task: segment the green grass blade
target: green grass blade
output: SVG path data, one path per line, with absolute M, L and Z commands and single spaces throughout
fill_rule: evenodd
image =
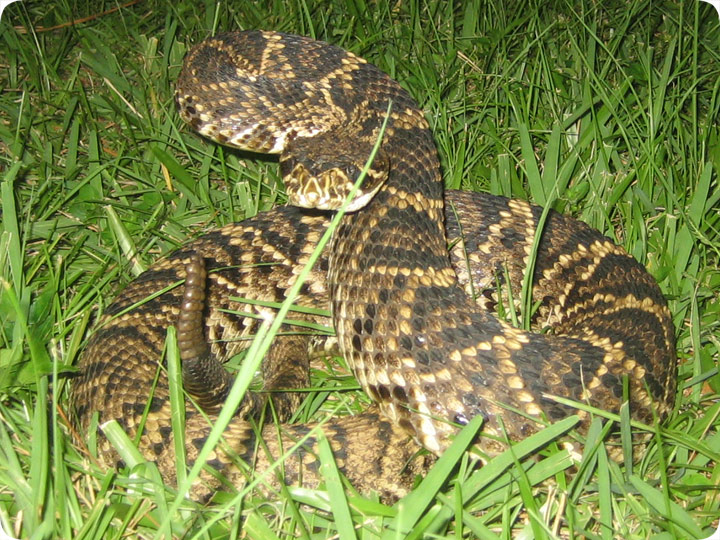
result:
M 453 468 L 475 438 L 482 424 L 482 418 L 478 416 L 472 419 L 456 436 L 454 441 L 435 464 L 417 488 L 397 504 L 397 517 L 388 525 L 386 533 L 382 536 L 383 540 L 390 540 L 394 538 L 407 538 L 417 537 L 420 533 L 409 536 L 412 528 L 421 518 L 425 513 L 427 508 L 444 484 Z
M 338 531 L 338 537 L 342 540 L 353 540 L 357 538 L 355 531 L 351 514 L 338 469 L 334 459 L 333 452 L 327 439 L 321 430 L 318 434 L 318 454 L 320 461 L 320 473 L 324 480 L 326 488 L 328 492 L 330 505 Z

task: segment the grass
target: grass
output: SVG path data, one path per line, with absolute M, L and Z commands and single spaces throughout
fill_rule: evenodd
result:
M 720 26 L 713 8 L 703 2 L 503 2 L 314 2 L 303 0 L 231 3 L 150 0 L 127 3 L 56 1 L 10 4 L 0 24 L 0 526 L 21 538 L 327 538 L 332 536 L 367 538 L 704 538 L 717 527 L 720 513 L 720 377 L 718 373 L 720 260 Z M 253 160 L 200 139 L 183 126 L 174 109 L 171 90 L 187 47 L 215 30 L 262 27 L 308 35 L 347 47 L 385 69 L 417 98 L 431 123 L 440 152 L 446 186 L 525 198 L 577 216 L 621 243 L 655 275 L 669 299 L 677 331 L 680 387 L 674 414 L 661 427 L 651 426 L 652 441 L 638 463 L 614 463 L 600 444 L 605 428 L 597 421 L 585 437 L 583 461 L 577 468 L 555 439 L 571 428 L 572 420 L 552 426 L 479 469 L 471 468 L 461 437 L 416 491 L 392 507 L 343 489 L 329 472 L 330 500 L 323 492 L 288 488 L 267 502 L 253 492 L 202 508 L 159 486 L 151 467 L 141 465 L 132 471 L 102 471 L 73 442 L 67 419 L 67 379 L 93 323 L 116 293 L 154 260 L 205 231 L 273 207 L 284 199 L 275 162 Z M 306 402 L 304 412 L 353 406 L 364 397 L 345 389 L 337 395 L 324 391 Z M 319 375 L 318 385 L 335 383 L 334 377 Z

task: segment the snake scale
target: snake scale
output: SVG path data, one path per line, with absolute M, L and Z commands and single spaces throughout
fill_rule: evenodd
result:
M 616 412 L 628 394 L 633 418 L 648 422 L 667 413 L 676 394 L 674 331 L 667 305 L 655 281 L 632 257 L 599 233 L 577 221 L 551 212 L 542 233 L 533 273 L 534 326 L 544 332 L 528 332 L 511 327 L 491 313 L 493 306 L 509 298 L 496 290 L 504 275 L 516 299 L 529 257 L 541 210 L 527 202 L 484 194 L 443 191 L 437 154 L 426 120 L 409 94 L 380 70 L 341 48 L 301 37 L 269 32 L 252 31 L 217 35 L 190 51 L 177 84 L 176 99 L 181 117 L 202 134 L 224 144 L 256 152 L 278 153 L 290 204 L 204 235 L 158 263 L 131 283 L 110 306 L 82 356 L 72 396 L 82 430 L 114 418 L 138 441 L 143 455 L 157 462 L 166 481 L 173 483 L 175 462 L 166 372 L 160 367 L 167 326 L 177 325 L 185 389 L 197 404 L 187 399 L 185 435 L 188 461 L 193 462 L 232 380 L 221 362 L 245 348 L 261 317 L 273 311 L 262 303 L 243 305 L 236 297 L 280 303 L 328 225 L 328 210 L 337 209 L 365 164 L 391 106 L 381 146 L 358 197 L 334 234 L 330 245 L 302 288 L 297 306 L 331 309 L 338 346 L 360 384 L 377 405 L 361 415 L 335 418 L 324 425 L 340 468 L 356 486 L 391 497 L 405 494 L 414 476 L 428 465 L 422 459 L 410 460 L 418 444 L 439 455 L 460 427 L 479 414 L 485 419 L 479 447 L 491 454 L 504 447 L 505 435 L 516 441 L 538 430 L 540 419 L 556 420 L 576 411 L 548 398 L 557 395 Z M 306 425 L 265 426 L 261 433 L 240 413 L 231 422 L 207 465 L 238 485 L 247 474 L 242 461 L 264 470 L 291 442 L 311 429 Z M 288 324 L 263 364 L 264 383 L 269 389 L 308 385 L 308 338 L 304 329 Z M 318 478 L 312 439 L 286 461 L 280 481 L 316 485 Z M 276 394 L 275 406 L 284 419 L 299 399 L 297 393 Z M 266 403 L 266 392 L 246 396 L 242 410 L 257 413 Z M 218 481 L 207 473 L 196 493 L 210 495 Z M 111 466 L 118 459 L 107 442 L 100 442 L 100 453 Z M 305 314 L 297 316 L 311 323 L 321 318 Z

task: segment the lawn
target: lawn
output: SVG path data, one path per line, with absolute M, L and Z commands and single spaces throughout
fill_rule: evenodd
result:
M 40 2 L 27 0 L 6 7 L 0 24 L 0 522 L 4 531 L 18 538 L 378 538 L 706 538 L 718 527 L 720 512 L 720 321 L 720 25 L 716 11 L 705 2 L 591 1 L 508 2 L 247 0 L 238 2 L 137 0 L 129 2 L 62 0 Z M 430 122 L 440 154 L 446 186 L 528 199 L 582 219 L 622 245 L 654 274 L 669 301 L 677 336 L 679 388 L 674 412 L 662 425 L 648 426 L 650 441 L 638 460 L 613 461 L 599 440 L 601 423 L 593 424 L 581 465 L 574 465 L 560 444 L 532 439 L 476 470 L 460 445 L 444 457 L 415 492 L 392 506 L 332 483 L 327 490 L 285 489 L 268 497 L 254 491 L 223 495 L 206 507 L 155 485 L 152 465 L 117 471 L 103 470 L 86 451 L 95 441 L 77 441 L 69 420 L 68 379 L 95 322 L 117 292 L 161 256 L 209 230 L 253 216 L 285 201 L 276 160 L 257 160 L 199 138 L 178 118 L 172 96 L 182 59 L 191 45 L 218 30 L 258 28 L 302 34 L 337 44 L 371 61 L 400 82 L 418 101 Z M 317 421 L 343 403 L 348 410 L 367 402 L 352 379 L 330 369 L 312 382 L 323 390 L 308 396 Z M 551 438 L 564 427 L 549 427 L 539 438 Z

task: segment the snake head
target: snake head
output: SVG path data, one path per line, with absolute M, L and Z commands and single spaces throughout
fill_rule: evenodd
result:
M 386 180 L 389 172 L 389 159 L 380 149 L 366 170 L 365 165 L 372 150 L 372 144 L 352 143 L 340 140 L 331 132 L 307 138 L 299 137 L 293 140 L 288 149 L 280 158 L 280 165 L 289 203 L 296 206 L 326 210 L 338 210 L 350 193 L 355 183 L 365 169 L 366 174 L 356 195 L 346 210 L 352 212 L 364 207 L 372 198 Z

